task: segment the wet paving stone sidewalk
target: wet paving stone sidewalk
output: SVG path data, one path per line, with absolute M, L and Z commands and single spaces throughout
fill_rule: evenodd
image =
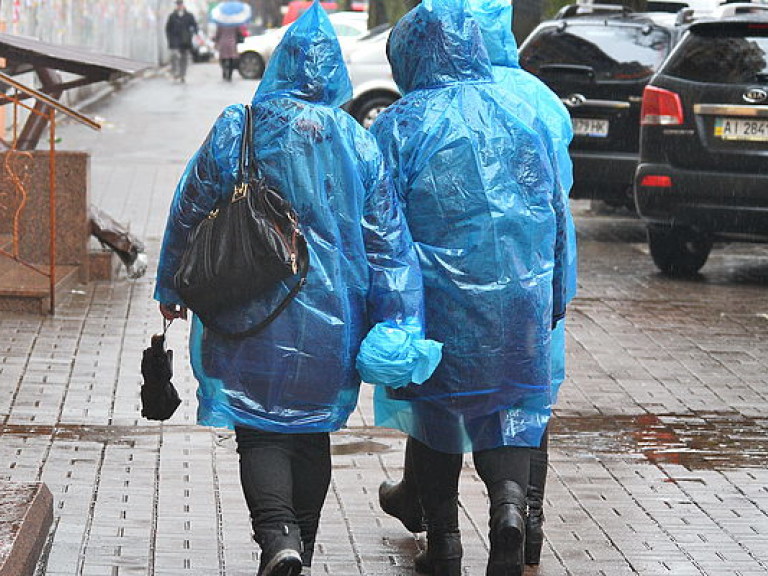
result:
M 580 289 L 568 312 L 568 374 L 553 423 L 546 505 L 546 541 L 540 568 L 528 570 L 527 576 L 722 575 L 768 575 L 768 248 L 733 245 L 714 252 L 699 278 L 673 280 L 658 275 L 646 251 L 643 226 L 627 212 L 603 213 L 580 200 L 573 203 L 580 242 Z M 144 239 L 152 265 L 147 277 L 133 282 L 125 278 L 80 287 L 61 302 L 54 318 L 2 312 L 0 321 L 0 480 L 46 483 L 53 496 L 54 521 L 37 568 L 37 576 L 254 576 L 259 562 L 238 480 L 237 456 L 231 432 L 195 426 L 195 387 L 185 348 L 187 325 L 174 322 L 168 340 L 176 352 L 174 381 L 184 401 L 172 419 L 161 425 L 140 418 L 140 352 L 161 325 L 152 297 L 152 276 L 170 199 L 178 176 L 224 104 L 249 99 L 257 84 L 236 79 L 232 84 L 221 84 L 217 64 L 192 66 L 187 85 L 175 85 L 161 77 L 134 82 L 90 112 L 104 119 L 102 134 L 86 133 L 74 126 L 61 127 L 62 146 L 92 152 L 92 201 Z M 371 389 L 363 386 L 359 406 L 347 428 L 334 435 L 334 470 L 320 531 L 313 575 L 412 576 L 413 556 L 424 544 L 379 510 L 376 494 L 380 481 L 401 477 L 403 436 L 372 426 Z M 461 523 L 467 576 L 483 576 L 488 549 L 486 495 L 467 455 L 461 482 Z

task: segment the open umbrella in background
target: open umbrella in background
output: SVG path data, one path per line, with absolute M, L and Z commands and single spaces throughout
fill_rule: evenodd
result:
M 228 0 L 215 5 L 210 12 L 210 20 L 220 26 L 240 26 L 248 23 L 252 17 L 252 10 L 249 4 L 235 0 Z

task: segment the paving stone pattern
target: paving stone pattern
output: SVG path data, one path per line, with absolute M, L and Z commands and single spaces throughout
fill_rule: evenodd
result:
M 580 291 L 568 314 L 568 379 L 563 387 L 554 425 L 546 505 L 547 539 L 541 567 L 529 574 L 587 576 L 768 574 L 768 290 L 768 250 L 760 246 L 732 246 L 715 252 L 700 278 L 687 281 L 667 279 L 657 274 L 646 251 L 642 225 L 628 214 L 594 211 L 585 201 L 573 202 L 580 239 Z M 143 421 L 139 414 L 140 354 L 161 322 L 152 295 L 152 268 L 147 278 L 85 285 L 61 301 L 55 318 L 5 313 L 0 318 L 0 479 L 46 482 L 54 497 L 54 524 L 37 572 L 49 576 L 255 575 L 258 557 L 238 481 L 233 435 L 195 426 L 195 386 L 185 352 L 186 324 L 173 324 L 169 339 L 176 352 L 176 382 L 184 401 L 176 415 L 164 425 Z M 163 76 L 134 82 L 92 111 L 105 125 L 100 135 L 70 124 L 59 128 L 63 147 L 92 152 L 92 201 L 144 238 L 152 263 L 156 260 L 171 193 L 184 165 L 224 104 L 248 100 L 257 84 L 237 79 L 231 84 L 221 84 L 217 65 L 193 65 L 186 85 L 173 85 Z M 360 405 L 346 429 L 334 436 L 334 472 L 319 535 L 314 575 L 412 575 L 412 557 L 423 544 L 377 508 L 377 487 L 383 479 L 401 477 L 403 436 L 372 427 L 371 390 L 363 387 Z M 487 513 L 485 492 L 467 457 L 461 484 L 461 522 L 465 547 L 465 575 L 482 576 L 487 555 Z

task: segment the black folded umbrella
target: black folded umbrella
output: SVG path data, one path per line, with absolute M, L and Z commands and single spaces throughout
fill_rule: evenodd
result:
M 150 420 L 166 420 L 171 417 L 181 402 L 178 393 L 171 381 L 173 374 L 173 350 L 165 350 L 165 333 L 152 336 L 150 348 L 144 349 L 141 366 L 141 370 L 144 382 L 141 388 L 142 416 Z

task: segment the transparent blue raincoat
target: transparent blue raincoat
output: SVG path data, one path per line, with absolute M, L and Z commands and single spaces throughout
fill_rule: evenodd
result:
M 381 114 L 371 129 L 381 146 L 417 247 L 424 278 L 427 336 L 444 343 L 443 360 L 431 378 L 422 385 L 376 391 L 376 424 L 400 429 L 437 450 L 453 453 L 482 450 L 504 445 L 537 446 L 550 415 L 550 342 L 552 322 L 564 313 L 561 250 L 555 249 L 564 224 L 561 195 L 554 193 L 554 179 L 543 140 L 507 107 L 493 78 L 491 65 L 477 24 L 459 0 L 428 0 L 409 12 L 391 32 L 389 49 L 393 76 L 405 96 Z
M 311 264 L 306 285 L 284 312 L 260 334 L 240 340 L 227 340 L 204 328 L 199 320 L 193 317 L 190 338 L 191 363 L 198 382 L 199 424 L 226 427 L 241 425 L 276 432 L 298 433 L 334 431 L 343 425 L 356 403 L 360 379 L 354 364 L 362 339 L 374 323 L 407 324 L 409 332 L 423 338 L 422 280 L 414 247 L 374 138 L 338 107 L 351 96 L 351 86 L 336 36 L 324 11 L 315 3 L 287 32 L 272 57 L 252 103 L 254 114 L 253 149 L 266 180 L 293 204 L 308 242 Z M 183 304 L 173 287 L 173 276 L 185 247 L 188 234 L 218 203 L 232 195 L 245 112 L 241 104 L 226 108 L 183 173 L 171 206 L 159 264 L 155 298 L 161 302 Z M 292 277 L 276 288 L 273 295 L 221 314 L 216 320 L 219 328 L 232 331 L 244 329 L 263 319 L 296 281 Z
M 569 206 L 568 196 L 573 182 L 572 163 L 568 150 L 573 135 L 570 115 L 558 96 L 538 78 L 520 67 L 517 43 L 512 31 L 513 8 L 509 0 L 467 0 L 469 9 L 480 27 L 493 69 L 494 79 L 507 97 L 506 104 L 523 117 L 532 109 L 537 120 L 542 126 L 537 130 L 543 135 L 554 170 L 557 188 L 562 196 L 566 219 L 565 268 L 565 299 L 568 304 L 577 292 L 577 251 L 575 227 Z M 565 317 L 556 326 L 553 332 L 552 351 L 552 404 L 556 403 L 559 390 L 565 376 Z

